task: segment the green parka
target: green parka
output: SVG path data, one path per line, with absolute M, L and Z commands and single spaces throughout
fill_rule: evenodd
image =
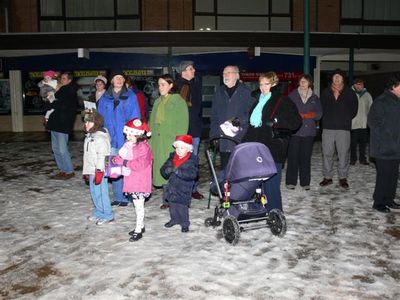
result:
M 150 116 L 149 125 L 152 135 L 149 141 L 154 155 L 153 168 L 153 185 L 159 187 L 167 183 L 167 181 L 161 176 L 160 169 L 168 158 L 173 149 L 172 145 L 177 135 L 187 134 L 189 123 L 188 108 L 186 103 L 179 94 L 171 94 L 173 95 L 161 96 L 155 102 Z M 165 105 L 165 120 L 161 123 L 159 123 L 155 120 L 160 106 L 161 101 L 168 101 Z

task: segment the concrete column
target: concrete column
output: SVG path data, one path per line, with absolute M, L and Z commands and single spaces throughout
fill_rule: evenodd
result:
M 314 80 L 313 79 L 314 85 L 314 91 L 319 97 L 320 95 L 320 83 L 321 65 L 321 60 L 320 56 L 317 56 L 316 59 L 316 67 L 315 67 L 313 76 Z
M 9 70 L 10 86 L 11 107 L 11 111 L 12 131 L 14 132 L 23 132 L 23 103 L 22 86 L 21 71 L 17 70 Z

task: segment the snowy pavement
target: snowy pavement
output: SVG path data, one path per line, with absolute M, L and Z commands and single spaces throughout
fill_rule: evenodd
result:
M 134 228 L 134 210 L 132 206 L 114 208 L 115 222 L 109 225 L 97 226 L 87 221 L 92 206 L 89 192 L 80 175 L 68 181 L 58 181 L 49 178 L 56 171 L 49 142 L 14 142 L 0 144 L 0 299 L 207 299 L 400 299 L 400 212 L 381 214 L 371 209 L 375 175 L 373 166 L 356 165 L 351 167 L 349 177 L 350 190 L 340 190 L 334 177 L 334 185 L 324 188 L 318 186 L 321 176 L 321 146 L 318 141 L 314 147 L 311 191 L 305 192 L 298 187 L 295 191 L 288 190 L 282 185 L 284 208 L 288 226 L 286 235 L 282 238 L 274 237 L 268 228 L 243 233 L 236 247 L 226 243 L 222 236 L 221 228 L 204 227 L 204 220 L 213 215 L 213 209 L 207 209 L 207 200 L 193 200 L 190 212 L 191 224 L 189 233 L 181 233 L 179 228 L 164 229 L 163 224 L 169 220 L 168 211 L 159 210 L 161 191 L 157 189 L 146 205 L 146 232 L 140 241 L 133 243 L 128 241 L 128 232 Z M 76 169 L 82 169 L 82 142 L 74 141 L 70 144 Z M 208 165 L 202 155 L 202 174 L 200 190 L 208 196 Z M 212 206 L 217 204 L 217 198 L 213 197 Z

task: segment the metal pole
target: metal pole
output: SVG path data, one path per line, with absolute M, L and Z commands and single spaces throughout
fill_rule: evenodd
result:
M 309 18 L 310 12 L 310 0 L 304 0 L 304 17 L 303 21 L 304 41 L 303 59 L 304 59 L 303 71 L 306 75 L 310 73 L 310 16 Z
M 349 80 L 348 84 L 350 87 L 353 83 L 354 71 L 354 48 L 350 48 L 349 55 Z

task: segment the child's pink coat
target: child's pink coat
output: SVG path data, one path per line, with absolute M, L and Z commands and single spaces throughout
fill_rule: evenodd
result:
M 152 185 L 152 169 L 153 155 L 150 147 L 146 139 L 145 141 L 140 142 L 131 148 L 132 154 L 129 156 L 133 158 L 127 162 L 126 165 L 131 171 L 128 176 L 124 176 L 123 183 L 123 192 L 127 192 L 129 193 L 136 192 L 151 193 Z

